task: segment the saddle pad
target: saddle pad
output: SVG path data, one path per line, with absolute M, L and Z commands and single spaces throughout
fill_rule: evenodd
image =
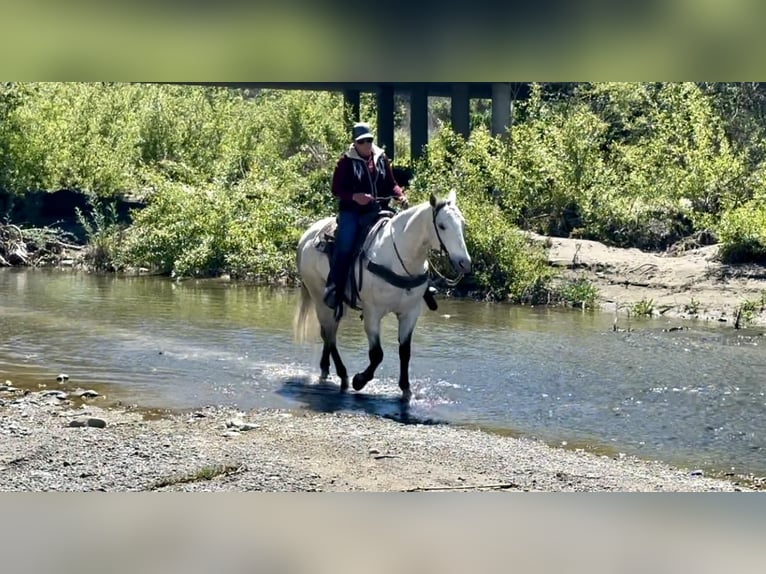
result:
M 334 218 L 324 226 L 316 236 L 313 243 L 314 247 L 321 252 L 330 254 L 335 240 L 335 235 L 337 228 L 337 222 Z

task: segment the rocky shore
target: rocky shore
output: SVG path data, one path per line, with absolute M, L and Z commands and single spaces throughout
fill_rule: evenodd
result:
M 422 491 L 627 491 L 660 492 L 745 491 L 754 485 L 736 480 L 722 480 L 704 476 L 701 472 L 621 456 L 609 457 L 581 451 L 553 448 L 535 440 L 498 436 L 479 431 L 442 425 L 410 425 L 369 416 L 343 413 L 328 414 L 266 410 L 247 412 L 211 407 L 188 413 L 150 413 L 121 406 L 102 404 L 103 398 L 56 391 L 16 389 L 7 381 L 0 392 L 0 491 Z

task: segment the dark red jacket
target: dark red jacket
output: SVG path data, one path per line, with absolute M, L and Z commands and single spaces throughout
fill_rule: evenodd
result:
M 364 206 L 360 205 L 353 201 L 352 197 L 353 193 L 367 193 L 376 198 L 379 205 L 384 208 L 388 207 L 388 203 L 392 198 L 403 196 L 402 190 L 395 180 L 390 161 L 382 149 L 374 145 L 371 159 L 364 159 L 357 152 L 352 144 L 347 151 L 340 157 L 335 169 L 332 182 L 332 193 L 339 198 L 339 210 L 344 211 L 367 212 L 375 208 L 374 202 Z

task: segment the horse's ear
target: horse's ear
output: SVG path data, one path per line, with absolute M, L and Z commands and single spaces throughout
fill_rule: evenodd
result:
M 435 195 L 432 192 L 430 195 L 430 205 L 433 207 L 435 207 L 437 203 L 437 199 Z
M 447 199 L 446 198 L 447 203 L 451 203 L 455 204 L 456 202 L 456 192 L 454 188 L 452 188 L 449 193 Z

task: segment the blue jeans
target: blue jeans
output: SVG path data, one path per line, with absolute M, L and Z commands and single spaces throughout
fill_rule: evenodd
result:
M 338 217 L 338 226 L 336 231 L 335 246 L 328 283 L 333 284 L 338 295 L 338 301 L 342 300 L 342 295 L 345 291 L 346 283 L 352 261 L 351 261 L 357 242 L 361 240 L 362 236 L 376 219 L 378 210 L 375 209 L 367 213 L 359 213 L 352 211 L 340 211 Z

